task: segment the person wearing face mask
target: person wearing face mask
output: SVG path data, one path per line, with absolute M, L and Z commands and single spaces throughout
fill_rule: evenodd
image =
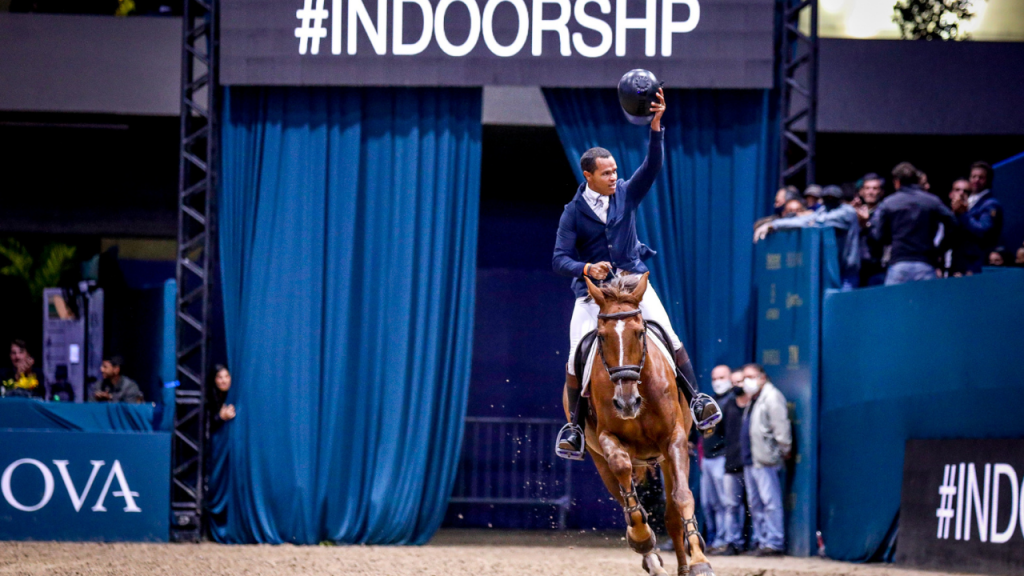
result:
M 778 556 L 784 554 L 785 536 L 783 503 L 784 461 L 790 457 L 792 445 L 791 424 L 785 397 L 768 379 L 762 367 L 757 364 L 749 364 L 743 367 L 743 390 L 750 400 L 743 412 L 741 438 L 744 467 L 744 480 L 753 528 L 757 556 Z
M 705 518 L 705 525 L 708 531 L 709 552 L 713 554 L 722 551 L 728 544 L 725 539 L 726 517 L 724 480 L 725 472 L 725 433 L 724 426 L 721 421 L 712 435 L 703 438 L 703 458 L 701 466 L 700 496 Z M 728 365 L 718 365 L 711 371 L 713 394 L 720 407 L 728 401 L 732 393 L 731 371 Z
M 717 525 L 716 538 L 720 537 L 722 544 L 713 549 L 709 549 L 712 554 L 728 556 L 737 555 L 745 550 L 744 532 L 745 516 L 746 512 L 745 505 L 743 477 L 743 462 L 740 447 L 740 436 L 743 408 L 747 399 L 744 395 L 742 388 L 743 375 L 741 369 L 730 373 L 728 382 L 729 388 L 720 398 L 723 417 L 720 427 L 723 431 L 724 445 L 723 471 L 720 496 L 724 510 L 724 520 Z M 718 379 L 713 383 L 716 393 L 724 388 L 725 383 Z
M 840 276 L 843 290 L 850 290 L 860 284 L 860 225 L 856 209 L 842 201 L 843 193 L 839 186 L 830 185 L 820 190 L 821 206 L 811 214 L 779 219 L 765 225 L 756 232 L 754 241 L 757 242 L 773 231 L 811 227 L 832 227 L 835 232 L 840 268 Z

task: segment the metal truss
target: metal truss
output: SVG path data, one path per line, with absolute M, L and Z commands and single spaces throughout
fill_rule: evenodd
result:
M 792 184 L 802 188 L 815 182 L 817 101 L 818 93 L 818 0 L 778 0 L 781 19 L 781 33 L 778 62 L 779 69 L 780 161 L 779 184 L 783 186 Z
M 176 337 L 176 367 L 179 385 L 177 389 L 172 447 L 171 505 L 172 509 L 171 540 L 176 541 L 199 541 L 203 534 L 203 518 L 206 448 L 209 434 L 206 407 L 209 336 L 208 328 L 211 275 L 215 263 L 213 229 L 217 148 L 217 5 L 216 0 L 184 0 L 181 94 L 181 137 L 179 173 L 179 222 L 177 262 Z

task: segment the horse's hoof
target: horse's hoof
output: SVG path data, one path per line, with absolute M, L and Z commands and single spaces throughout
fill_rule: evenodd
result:
M 667 576 L 668 574 L 664 567 L 661 557 L 656 553 L 651 553 L 646 555 L 645 555 L 642 561 L 642 568 L 649 574 L 653 576 Z
M 709 563 L 704 562 L 695 564 L 689 566 L 689 576 L 715 576 L 713 571 Z
M 633 551 L 646 556 L 654 550 L 657 544 L 656 538 L 652 529 L 650 537 L 646 540 L 638 542 L 632 539 L 627 529 L 626 537 L 628 545 Z

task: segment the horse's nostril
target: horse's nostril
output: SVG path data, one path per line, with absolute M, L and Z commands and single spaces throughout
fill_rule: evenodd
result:
M 624 407 L 624 403 L 617 398 L 615 398 L 614 400 L 613 398 L 613 403 L 616 409 L 622 410 Z
M 633 403 L 635 407 L 639 407 L 642 401 L 642 397 L 638 396 L 634 399 Z

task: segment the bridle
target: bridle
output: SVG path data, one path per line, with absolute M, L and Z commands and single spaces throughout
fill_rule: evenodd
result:
M 604 339 L 599 334 L 598 352 L 605 368 L 608 372 L 612 382 L 617 383 L 621 380 L 639 380 L 647 355 L 647 328 L 646 321 L 641 317 L 644 329 L 640 336 L 642 343 L 642 355 L 639 365 L 626 365 L 614 367 L 609 367 L 603 353 L 603 347 Z M 618 320 L 635 316 L 641 315 L 640 308 L 636 310 L 605 314 L 598 314 L 599 320 Z

